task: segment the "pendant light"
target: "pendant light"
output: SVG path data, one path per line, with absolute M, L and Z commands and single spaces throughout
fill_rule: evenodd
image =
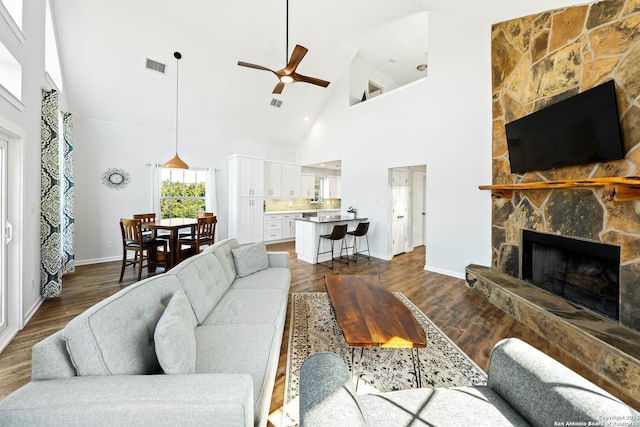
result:
M 170 169 L 189 169 L 189 166 L 179 157 L 178 152 L 178 90 L 179 86 L 178 73 L 178 63 L 182 56 L 180 52 L 174 52 L 174 56 L 176 59 L 176 114 L 175 127 L 176 131 L 175 142 L 175 149 L 176 151 L 174 157 L 169 160 L 163 164 L 163 168 Z

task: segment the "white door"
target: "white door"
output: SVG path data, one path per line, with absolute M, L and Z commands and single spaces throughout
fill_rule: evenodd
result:
M 8 293 L 7 284 L 7 246 L 11 239 L 12 230 L 10 225 L 7 221 L 7 185 L 6 181 L 7 173 L 7 141 L 0 139 L 0 224 L 2 231 L 2 238 L 0 244 L 0 335 L 7 329 L 7 297 Z
M 392 255 L 396 255 L 407 251 L 408 250 L 409 206 L 409 191 L 408 170 L 398 170 L 394 169 L 392 172 L 391 182 L 392 192 Z
M 426 209 L 425 204 L 425 188 L 426 184 L 425 179 L 426 175 L 418 172 L 413 172 L 413 181 L 412 192 L 413 196 L 412 211 L 412 232 L 413 230 L 412 241 L 413 247 L 424 245 L 424 237 Z

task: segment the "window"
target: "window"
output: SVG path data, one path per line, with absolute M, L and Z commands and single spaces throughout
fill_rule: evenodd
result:
M 45 40 L 45 70 L 49 77 L 53 82 L 59 91 L 63 91 L 61 70 L 58 53 L 55 31 L 51 7 L 50 0 L 46 4 Z
M 3 7 L 2 15 L 7 12 L 10 18 L 9 24 L 15 25 L 17 30 L 21 32 L 22 26 L 22 18 L 23 0 L 0 0 L 0 4 L 1 2 Z M 7 20 L 7 17 L 4 18 Z
M 195 218 L 198 211 L 206 211 L 207 202 L 207 186 L 209 171 L 206 169 L 192 169 L 188 170 L 166 169 L 162 168 L 160 175 L 160 214 L 161 218 L 172 218 L 176 217 Z
M 19 103 L 21 99 L 22 83 L 22 68 L 20 64 L 2 42 L 0 42 L 0 94 L 6 99 L 15 104 L 14 100 Z

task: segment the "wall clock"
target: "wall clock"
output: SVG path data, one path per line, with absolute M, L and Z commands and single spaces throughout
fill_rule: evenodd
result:
M 125 171 L 121 169 L 117 168 L 110 168 L 104 172 L 102 176 L 102 183 L 110 188 L 119 189 L 126 187 L 129 184 L 130 180 L 129 174 Z

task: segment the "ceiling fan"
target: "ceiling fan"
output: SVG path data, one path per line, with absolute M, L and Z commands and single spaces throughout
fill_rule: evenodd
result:
M 330 82 L 317 78 L 303 75 L 296 72 L 298 66 L 308 51 L 308 49 L 300 45 L 296 45 L 285 67 L 279 70 L 274 70 L 260 65 L 239 61 L 237 65 L 267 71 L 274 73 L 279 80 L 272 93 L 277 94 L 281 94 L 286 84 L 298 82 L 308 83 L 324 87 L 328 86 Z M 287 0 L 286 19 L 286 58 L 288 55 L 288 35 L 289 5 Z

